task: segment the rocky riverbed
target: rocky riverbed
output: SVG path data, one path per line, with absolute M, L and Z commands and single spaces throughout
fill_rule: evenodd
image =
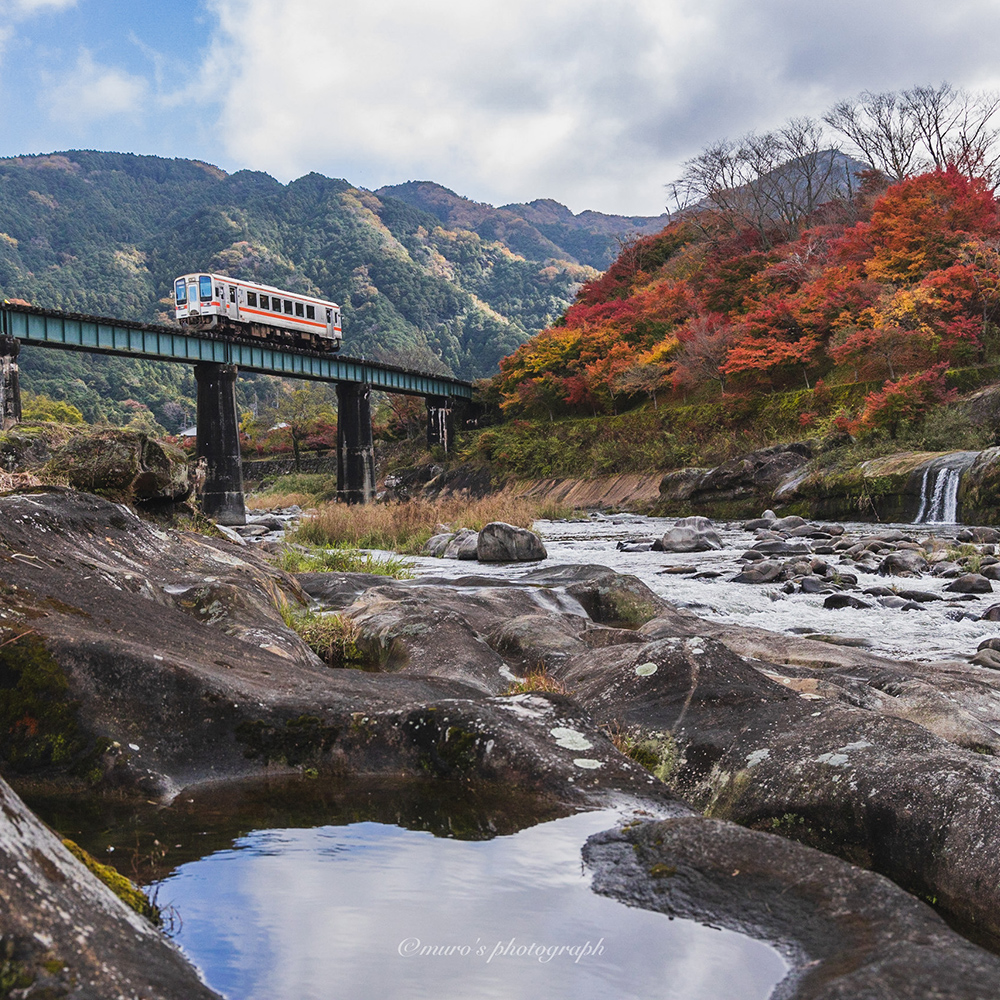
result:
M 585 853 L 598 891 L 633 905 L 731 928 L 776 944 L 792 967 L 775 997 L 991 997 L 1000 993 L 1000 869 L 992 842 L 1000 825 L 1000 672 L 968 659 L 920 660 L 697 616 L 633 575 L 597 564 L 566 564 L 549 538 L 547 560 L 500 576 L 495 564 L 435 560 L 436 575 L 401 582 L 348 574 L 283 574 L 252 546 L 157 528 L 118 505 L 67 489 L 0 497 L 0 578 L 3 584 L 2 683 L 8 693 L 4 772 L 23 791 L 60 788 L 166 802 L 213 781 L 297 772 L 397 776 L 531 792 L 564 811 L 628 805 L 634 822 L 590 840 Z M 53 978 L 69 996 L 205 996 L 168 942 L 152 932 L 118 936 L 117 951 L 60 897 L 90 892 L 91 880 L 54 839 L 25 838 L 34 819 L 5 784 L 0 859 L 10 877 L 0 921 L 10 968 L 42 986 Z M 913 562 L 922 577 L 880 577 L 906 587 L 963 578 L 932 575 L 933 555 L 917 540 L 852 538 L 833 530 L 772 522 L 740 531 L 748 541 L 735 571 L 778 565 L 772 580 L 736 584 L 750 592 L 792 586 L 788 597 L 877 599 L 840 559 L 879 567 L 893 555 Z M 368 670 L 329 669 L 284 622 L 282 606 L 308 606 L 354 619 Z M 511 682 L 541 668 L 560 689 L 507 694 Z M 989 540 L 964 553 L 986 579 Z M 618 751 L 608 735 L 627 736 L 634 756 Z M 682 525 L 712 544 L 709 525 Z M 661 570 L 692 554 L 664 552 Z

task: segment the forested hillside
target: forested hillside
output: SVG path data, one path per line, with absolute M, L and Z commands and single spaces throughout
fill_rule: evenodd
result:
M 504 360 L 492 388 L 506 415 L 543 416 L 613 414 L 642 402 L 728 400 L 728 409 L 747 414 L 746 400 L 795 388 L 800 427 L 862 434 L 884 428 L 892 434 L 950 396 L 944 372 L 1000 360 L 1000 212 L 993 190 L 1000 174 L 1000 98 L 960 93 L 946 85 L 894 94 L 869 94 L 833 107 L 824 123 L 851 139 L 850 155 L 824 146 L 830 134 L 819 121 L 795 120 L 776 132 L 720 142 L 689 162 L 677 186 L 678 210 L 662 232 L 632 240 L 605 274 L 585 284 L 566 315 Z M 868 385 L 862 400 L 831 386 Z
M 74 151 L 0 161 L 0 297 L 25 299 L 37 305 L 147 321 L 170 321 L 170 283 L 178 273 L 208 268 L 326 297 L 344 304 L 345 352 L 471 378 L 495 372 L 498 360 L 563 313 L 581 282 L 596 275 L 576 253 L 505 210 L 506 228 L 443 223 L 441 217 L 389 194 L 378 195 L 314 173 L 284 186 L 266 174 L 244 171 L 230 175 L 202 162 L 89 151 Z M 69 399 L 90 418 L 125 419 L 128 399 L 149 405 L 163 424 L 175 427 L 166 403 L 189 404 L 188 372 L 180 366 L 143 365 L 27 348 L 22 357 L 26 388 Z M 602 217 L 606 229 L 634 230 L 636 220 Z

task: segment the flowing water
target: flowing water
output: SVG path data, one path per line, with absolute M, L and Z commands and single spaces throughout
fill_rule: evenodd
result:
M 784 594 L 780 584 L 744 584 L 730 582 L 742 568 L 739 558 L 755 539 L 737 523 L 717 522 L 715 526 L 723 544 L 723 550 L 696 553 L 626 552 L 616 549 L 619 541 L 659 538 L 677 519 L 626 515 L 595 515 L 580 521 L 539 521 L 535 526 L 542 536 L 550 556 L 541 564 L 479 564 L 420 557 L 415 560 L 415 572 L 450 577 L 472 574 L 516 579 L 529 569 L 571 563 L 589 563 L 636 575 L 658 595 L 705 618 L 732 624 L 750 625 L 778 632 L 824 637 L 902 659 L 928 660 L 972 657 L 982 639 L 1000 636 L 1000 623 L 971 620 L 1000 600 L 1000 595 L 955 595 L 943 592 L 948 579 L 926 575 L 918 579 L 878 576 L 845 564 L 844 570 L 858 575 L 859 585 L 852 593 L 871 604 L 868 609 L 824 609 L 825 594 Z M 910 611 L 887 609 L 860 592 L 875 585 L 926 591 L 946 598 Z M 957 525 L 847 523 L 844 527 L 853 535 L 873 534 L 897 528 L 917 542 L 934 535 L 955 544 Z M 822 557 L 836 566 L 840 557 L 836 554 Z M 671 572 L 687 566 L 688 572 Z
M 915 524 L 934 524 L 953 525 L 958 521 L 958 496 L 962 472 L 972 464 L 979 452 L 958 452 L 932 462 L 924 469 L 921 479 L 921 496 L 919 508 L 915 520 Z

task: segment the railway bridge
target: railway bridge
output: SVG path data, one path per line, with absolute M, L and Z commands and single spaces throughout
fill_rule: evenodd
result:
M 472 400 L 472 383 L 342 356 L 226 339 L 206 332 L 188 333 L 177 327 L 98 317 L 3 302 L 0 306 L 0 421 L 5 429 L 20 420 L 20 392 L 17 360 L 21 344 L 194 365 L 197 384 L 197 456 L 206 469 L 201 503 L 206 514 L 227 525 L 246 523 L 235 385 L 238 370 L 336 384 L 338 404 L 338 498 L 353 504 L 371 501 L 375 483 L 370 401 L 371 390 L 421 396 L 426 400 L 428 444 L 451 449 L 455 403 Z

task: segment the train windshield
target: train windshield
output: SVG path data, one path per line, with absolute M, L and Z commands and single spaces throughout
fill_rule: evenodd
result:
M 184 279 L 178 279 L 175 284 L 175 290 L 176 300 L 178 304 L 186 302 L 187 298 L 186 285 Z
M 211 277 L 206 275 L 199 276 L 200 295 L 201 301 L 207 301 L 212 299 L 212 294 L 213 290 Z

